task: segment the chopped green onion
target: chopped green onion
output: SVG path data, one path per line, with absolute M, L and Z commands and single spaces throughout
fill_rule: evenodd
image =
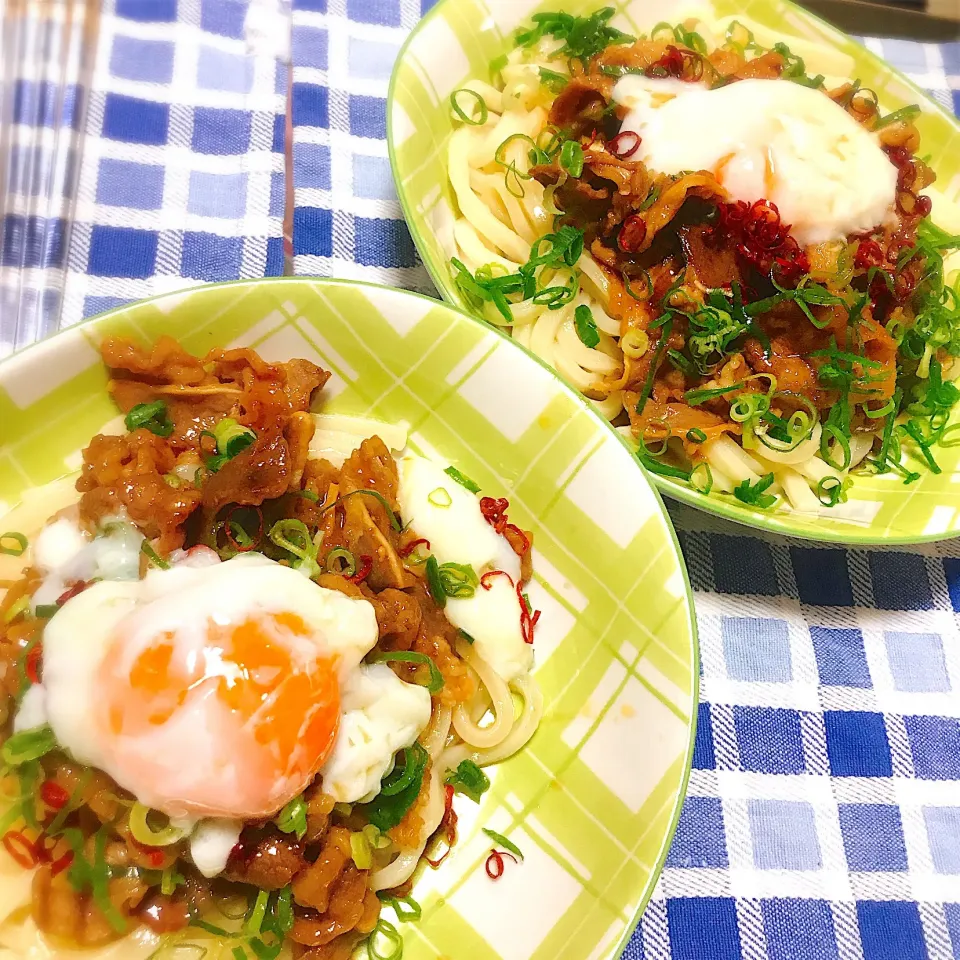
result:
M 440 579 L 439 566 L 435 556 L 431 554 L 426 560 L 425 571 L 427 581 L 430 593 L 435 603 L 442 609 L 446 607 L 447 597 Z
M 307 527 L 301 520 L 286 518 L 273 523 L 268 535 L 272 542 L 298 559 L 292 566 L 310 578 L 318 575 L 321 571 L 317 558 L 318 547 L 314 542 Z
M 156 847 L 163 847 L 172 845 L 183 839 L 185 835 L 184 831 L 174 827 L 168 821 L 167 826 L 160 829 L 155 829 L 149 824 L 148 817 L 153 812 L 150 808 L 139 802 L 134 802 L 129 815 L 129 826 L 131 834 L 137 842 L 147 846 Z
M 357 831 L 350 834 L 351 857 L 357 868 L 361 870 L 369 870 L 372 865 L 372 851 L 369 842 L 362 832 Z
M 482 796 L 490 786 L 490 780 L 481 768 L 474 762 L 468 759 L 460 762 L 456 770 L 448 773 L 445 782 L 454 787 L 455 791 L 464 794 L 478 804 Z
M 395 796 L 411 785 L 415 778 L 420 756 L 413 747 L 406 747 L 404 751 L 404 763 L 402 768 L 395 767 L 393 771 L 381 781 L 380 794 L 384 796 Z
M 444 685 L 443 675 L 433 660 L 425 654 L 412 651 L 396 651 L 392 652 L 379 652 L 367 657 L 367 663 L 383 663 L 396 662 L 411 663 L 428 667 L 429 673 L 429 680 L 428 684 L 423 684 L 431 695 L 438 694 Z
M 621 349 L 626 357 L 633 359 L 637 359 L 645 355 L 649 347 L 649 337 L 646 332 L 635 328 L 630 328 L 624 333 L 619 342 Z
M 402 960 L 403 952 L 403 942 L 402 938 L 394 926 L 381 918 L 367 940 L 367 950 L 372 960 Z
M 936 461 L 929 449 L 930 444 L 923 436 L 918 425 L 913 419 L 902 425 L 899 428 L 904 434 L 910 436 L 916 443 L 920 451 L 922 456 L 931 472 L 935 474 L 942 474 L 942 469 Z
M 556 56 L 563 56 L 583 63 L 613 44 L 633 41 L 633 37 L 608 24 L 616 11 L 608 5 L 585 17 L 580 17 L 564 12 L 539 12 L 532 17 L 533 26 L 516 34 L 515 39 L 519 46 L 532 47 L 547 35 L 563 42 L 563 46 L 554 52 Z
M 650 190 L 638 209 L 641 212 L 645 211 L 651 207 L 656 201 L 659 198 L 661 191 L 659 186 L 653 186 Z
M 170 563 L 166 560 L 160 557 L 149 541 L 144 539 L 141 544 L 141 553 L 147 557 L 148 561 L 156 567 L 163 570 L 170 569 Z
M 377 891 L 377 897 L 384 903 L 393 908 L 399 920 L 403 922 L 412 922 L 419 921 L 422 916 L 422 909 L 420 904 L 410 896 L 398 897 L 384 890 Z
M 21 556 L 27 548 L 29 542 L 26 536 L 18 532 L 6 532 L 0 535 L 0 554 L 15 556 Z
M 396 826 L 416 801 L 423 784 L 424 773 L 429 760 L 429 753 L 416 741 L 405 755 L 409 767 L 405 765 L 403 772 L 397 775 L 406 781 L 402 789 L 395 793 L 385 795 L 382 791 L 369 803 L 357 805 L 356 809 L 364 814 L 369 822 L 384 832 Z M 394 776 L 393 771 L 386 780 Z
M 53 731 L 49 725 L 34 728 L 16 733 L 7 739 L 0 750 L 0 755 L 5 763 L 11 766 L 18 766 L 41 758 L 56 748 L 57 744 Z
M 154 402 L 137 404 L 126 414 L 125 423 L 127 430 L 132 431 L 143 427 L 159 437 L 168 437 L 173 432 L 174 426 L 167 416 L 167 410 L 166 403 L 160 399 Z
M 638 451 L 638 458 L 643 466 L 651 472 L 660 475 L 688 481 L 690 478 L 690 472 L 681 468 L 667 464 L 659 460 L 655 457 L 642 451 Z
M 468 125 L 482 125 L 486 123 L 489 113 L 487 105 L 483 97 L 478 93 L 468 88 L 461 88 L 450 94 L 450 104 L 457 118 Z M 477 120 L 468 115 L 457 99 L 465 95 L 473 98 L 473 102 L 468 107 L 472 113 L 474 108 L 478 108 L 479 114 Z
M 226 460 L 232 459 L 249 446 L 256 440 L 256 433 L 251 429 L 240 424 L 234 418 L 224 418 L 215 425 L 213 432 L 213 436 L 216 441 L 218 454 Z
M 169 896 L 173 894 L 177 886 L 186 884 L 186 880 L 180 873 L 176 872 L 173 866 L 169 866 L 162 871 L 160 887 L 163 895 Z
M 40 604 L 35 609 L 35 617 L 42 619 L 51 619 L 60 608 L 58 604 Z
M 353 577 L 356 573 L 356 561 L 352 552 L 342 547 L 338 547 L 331 550 L 327 555 L 325 562 L 325 566 L 327 573 L 336 574 L 346 577 Z
M 851 461 L 851 453 L 849 440 L 835 424 L 828 422 L 823 424 L 820 442 L 820 457 L 831 467 L 839 471 L 844 471 L 849 468 Z M 843 453 L 842 463 L 838 464 L 831 457 L 829 446 L 829 442 L 832 438 Z
M 294 798 L 285 805 L 276 817 L 275 822 L 279 830 L 285 833 L 294 833 L 298 840 L 302 839 L 307 830 L 307 805 L 302 795 Z
M 286 935 L 292 928 L 294 923 L 294 915 L 292 905 L 292 888 L 288 886 L 280 890 L 277 894 L 274 906 L 274 914 L 276 918 L 277 928 L 282 935 Z
M 444 593 L 448 597 L 459 599 L 468 599 L 473 597 L 480 580 L 470 564 L 460 564 L 448 562 L 438 566 L 439 581 Z
M 687 390 L 684 394 L 684 400 L 691 406 L 695 406 L 699 405 L 743 387 L 742 381 L 728 386 L 715 388 L 703 388 Z
M 542 85 L 547 87 L 552 93 L 560 93 L 570 80 L 570 76 L 546 68 L 540 67 L 539 72 L 540 81 Z
M 504 836 L 488 828 L 482 828 L 484 833 L 493 839 L 495 843 L 503 847 L 508 851 L 516 856 L 523 861 L 523 855 L 519 848 L 514 843 Z
M 462 486 L 472 493 L 478 493 L 481 488 L 477 483 L 452 466 L 445 468 L 445 473 Z
M 828 475 L 820 480 L 817 485 L 816 492 L 818 499 L 824 506 L 833 507 L 842 502 L 846 499 L 845 492 L 846 492 L 845 481 L 833 475 Z
M 579 178 L 583 172 L 584 162 L 584 155 L 582 147 L 578 141 L 572 140 L 567 140 L 561 149 L 559 161 L 561 166 L 572 178 Z
M 595 348 L 600 342 L 599 332 L 590 307 L 584 304 L 576 307 L 574 315 L 575 330 L 582 344 L 589 348 Z
M 255 936 L 260 933 L 266 913 L 270 894 L 269 891 L 260 889 L 258 893 L 252 909 L 244 924 L 244 933 L 250 936 Z
M 911 119 L 916 116 L 922 111 L 918 104 L 911 104 L 894 111 L 878 119 L 874 125 L 874 130 L 880 129 L 898 121 L 906 119 Z
M 744 479 L 733 491 L 735 497 L 745 504 L 766 509 L 774 505 L 777 501 L 777 496 L 764 493 L 774 482 L 774 474 L 771 472 L 760 478 L 754 485 L 748 479 Z
M 694 466 L 690 474 L 689 481 L 692 488 L 703 495 L 707 495 L 711 492 L 713 484 L 713 478 L 712 471 L 708 463 L 702 462 Z
M 427 497 L 428 502 L 437 507 L 445 509 L 450 507 L 452 503 L 452 498 L 449 492 L 445 487 L 439 486 L 431 491 Z
M 686 438 L 689 442 L 696 443 L 702 443 L 707 440 L 707 436 L 705 432 L 698 428 L 690 428 L 686 434 Z
M 109 886 L 110 872 L 104 856 L 108 827 L 105 825 L 97 831 L 94 842 L 94 861 L 89 873 L 93 896 L 95 902 L 110 924 L 116 932 L 123 933 L 127 928 L 126 922 L 113 903 L 109 895 Z
M 475 638 L 467 632 L 462 629 L 458 629 L 458 636 L 466 642 L 471 645 L 475 644 Z

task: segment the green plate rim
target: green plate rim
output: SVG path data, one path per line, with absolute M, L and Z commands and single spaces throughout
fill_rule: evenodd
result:
M 671 813 L 670 822 L 634 915 L 627 924 L 619 941 L 611 947 L 609 958 L 618 957 L 636 929 L 657 885 L 676 831 L 687 794 L 692 767 L 699 715 L 700 695 L 700 644 L 693 589 L 677 532 L 659 490 L 647 472 L 641 468 L 641 473 L 658 506 L 676 554 L 683 583 L 692 656 L 691 670 L 693 675 L 690 721 L 683 761 L 683 773 Z M 359 280 L 297 275 L 293 276 L 269 277 L 195 285 L 176 291 L 169 291 L 116 307 L 95 315 L 33 343 L 0 361 L 0 368 L 19 361 L 26 355 L 49 347 L 60 334 L 92 326 L 109 317 L 169 298 L 180 299 L 191 292 L 246 285 L 270 284 L 278 286 L 308 283 L 328 287 L 371 288 L 427 302 L 451 311 L 474 323 L 482 322 L 454 303 L 400 288 Z M 570 397 L 610 434 L 633 456 L 632 448 L 582 394 L 570 385 L 549 365 L 499 328 L 484 323 L 490 331 L 544 369 Z
M 638 468 L 646 474 L 652 486 L 659 492 L 704 512 L 735 523 L 740 526 L 806 541 L 854 546 L 899 545 L 917 545 L 938 542 L 960 537 L 960 529 L 928 534 L 918 533 L 911 535 L 861 534 L 851 531 L 826 529 L 817 535 L 796 528 L 779 514 L 744 509 L 716 496 L 704 495 L 685 485 L 650 472 L 638 462 Z M 391 74 L 386 102 L 386 135 L 389 160 L 396 190 L 405 221 L 421 260 L 444 301 L 473 320 L 500 332 L 498 328 L 468 311 L 454 292 L 449 277 L 440 271 L 429 257 L 424 256 L 426 246 L 398 171 L 393 108 L 400 67 L 419 31 L 456 0 L 440 0 L 418 21 L 401 46 Z M 938 113 L 960 133 L 960 118 L 950 113 L 903 73 L 868 48 L 855 37 L 791 0 L 778 0 L 790 11 L 856 43 L 874 64 L 894 75 L 916 94 L 926 108 Z

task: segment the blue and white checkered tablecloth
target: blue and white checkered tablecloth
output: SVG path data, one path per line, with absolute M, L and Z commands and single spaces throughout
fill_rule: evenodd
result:
M 662 879 L 623 957 L 632 960 L 941 960 L 960 955 L 960 541 L 913 549 L 842 550 L 757 535 L 684 507 L 671 506 L 696 593 L 702 652 L 701 705 L 690 791 Z M 419 0 L 294 0 L 289 10 L 285 0 L 107 0 L 91 87 L 74 93 L 86 130 L 71 232 L 5 217 L 0 267 L 21 259 L 36 271 L 66 269 L 63 325 L 122 301 L 192 283 L 281 273 L 287 40 L 289 44 L 293 140 L 293 262 L 296 272 L 357 277 L 429 291 L 393 190 L 385 141 L 385 99 L 391 66 L 407 33 L 424 11 Z M 925 45 L 868 38 L 866 44 L 904 70 L 940 102 L 960 114 L 960 43 Z M 43 123 L 45 91 L 22 84 L 20 123 Z M 0 312 L 0 347 L 20 346 L 44 330 L 13 331 Z M 55 323 L 55 298 L 43 314 Z

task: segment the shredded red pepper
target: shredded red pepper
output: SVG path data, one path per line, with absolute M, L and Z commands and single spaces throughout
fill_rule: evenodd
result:
M 516 857 L 507 851 L 498 851 L 493 849 L 485 862 L 485 870 L 488 877 L 492 880 L 497 880 L 503 875 L 504 869 L 504 864 L 503 857 L 509 857 L 514 863 L 518 862 Z
M 35 846 L 21 831 L 8 831 L 2 839 L 3 846 L 14 860 L 23 867 L 28 869 L 38 865 L 39 859 Z
M 69 794 L 61 785 L 51 780 L 47 780 L 42 785 L 40 789 L 40 796 L 43 802 L 49 807 L 54 810 L 59 810 L 63 808 L 69 800 Z
M 713 229 L 716 237 L 734 240 L 737 255 L 761 274 L 775 277 L 780 282 L 787 285 L 796 284 L 809 270 L 809 260 L 794 237 L 789 235 L 790 225 L 783 224 L 776 204 L 761 199 L 750 205 L 742 201 L 718 204 L 719 218 Z
M 360 563 L 359 567 L 354 575 L 344 578 L 351 583 L 360 583 L 368 576 L 372 569 L 372 557 L 365 555 L 359 557 Z
M 534 640 L 534 629 L 541 615 L 541 610 L 532 611 L 525 598 L 522 592 L 522 586 L 519 582 L 516 587 L 517 595 L 521 608 L 520 619 L 521 633 L 525 643 L 533 645 Z
M 442 856 L 434 860 L 424 857 L 433 869 L 438 868 L 450 853 L 457 839 L 457 829 L 458 817 L 452 806 L 454 794 L 454 786 L 447 784 L 445 788 L 445 803 L 444 814 L 434 835 L 439 835 L 443 830 L 447 846 Z
M 42 643 L 36 643 L 30 650 L 27 655 L 24 664 L 24 671 L 27 678 L 32 684 L 40 684 L 40 666 L 42 655 Z
M 56 602 L 57 606 L 61 606 L 74 597 L 85 590 L 91 584 L 86 581 L 78 581 L 58 597 Z
M 73 851 L 68 851 L 62 856 L 51 864 L 51 876 L 56 876 L 71 865 L 74 859 L 74 855 Z
M 513 588 L 514 582 L 511 576 L 506 572 L 502 570 L 494 570 L 484 573 L 480 578 L 480 584 L 483 589 L 488 590 L 492 589 L 491 581 L 498 576 L 505 576 Z
M 686 82 L 697 82 L 703 77 L 703 59 L 699 54 L 691 50 L 678 48 L 674 45 L 669 45 L 660 59 L 648 66 L 644 72 L 647 77 L 656 78 L 673 77 Z
M 399 556 L 402 558 L 406 558 L 422 543 L 428 551 L 430 548 L 430 541 L 424 538 L 417 538 L 399 550 Z
M 481 512 L 484 518 L 495 530 L 497 534 L 502 534 L 508 522 L 506 512 L 509 507 L 509 501 L 505 498 L 498 498 L 484 497 L 480 499 L 480 506 Z

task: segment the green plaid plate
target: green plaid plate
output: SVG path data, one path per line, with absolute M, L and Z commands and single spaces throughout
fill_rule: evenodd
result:
M 511 33 L 538 11 L 558 9 L 581 16 L 606 5 L 617 8 L 612 24 L 633 35 L 647 32 L 659 21 L 678 22 L 691 15 L 707 21 L 733 17 L 748 18 L 758 26 L 758 40 L 768 45 L 781 39 L 806 60 L 808 71 L 834 77 L 857 77 L 876 92 L 885 111 L 920 102 L 924 110 L 917 121 L 923 146 L 939 176 L 937 186 L 954 207 L 943 226 L 957 233 L 960 211 L 960 124 L 914 85 L 858 43 L 787 0 L 714 0 L 666 5 L 651 0 L 563 0 L 440 0 L 412 33 L 396 64 L 388 102 L 388 144 L 395 181 L 407 222 L 420 253 L 439 291 L 449 302 L 470 309 L 453 282 L 448 265 L 456 250 L 452 232 L 456 202 L 445 172 L 446 144 L 454 123 L 448 97 L 470 77 L 489 78 L 489 62 L 512 47 Z M 701 495 L 682 482 L 657 476 L 652 479 L 664 493 L 702 509 L 760 529 L 817 540 L 850 543 L 909 543 L 953 537 L 960 529 L 960 446 L 935 451 L 943 472 L 937 476 L 924 469 L 921 479 L 907 486 L 894 476 L 856 478 L 847 504 L 815 514 L 800 514 L 782 505 L 769 512 L 750 507 L 727 495 Z
M 125 307 L 68 330 L 0 363 L 0 500 L 12 506 L 25 488 L 55 479 L 78 466 L 80 449 L 114 415 L 96 345 L 108 333 L 149 340 L 167 332 L 197 355 L 214 346 L 252 346 L 267 360 L 307 357 L 334 373 L 322 397 L 323 410 L 409 423 L 412 447 L 454 464 L 491 494 L 511 499 L 511 519 L 534 533 L 536 575 L 529 598 L 542 613 L 535 644 L 537 675 L 546 702 L 542 725 L 527 750 L 492 771 L 493 784 L 480 807 L 460 803 L 460 843 L 438 871 L 427 870 L 412 891 L 424 908 L 420 924 L 402 924 L 407 960 L 468 957 L 472 960 L 598 960 L 616 955 L 652 890 L 679 816 L 690 766 L 697 705 L 697 651 L 690 589 L 674 533 L 658 496 L 616 434 L 557 376 L 504 336 L 435 300 L 378 287 L 337 281 L 281 279 L 198 288 Z M 482 867 L 490 846 L 483 825 L 510 836 L 526 854 L 522 864 L 507 863 L 503 878 L 492 883 Z

